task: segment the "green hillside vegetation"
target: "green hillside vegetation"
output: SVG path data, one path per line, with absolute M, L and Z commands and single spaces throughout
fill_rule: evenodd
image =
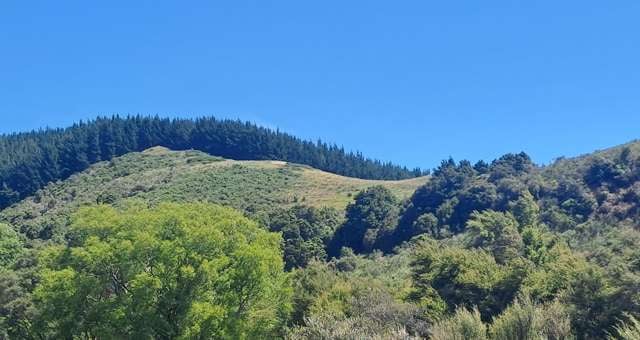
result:
M 33 295 L 35 314 L 31 333 L 41 338 L 70 339 L 83 335 L 87 338 L 129 338 L 133 339 L 172 338 L 194 339 L 201 338 L 249 339 L 276 337 L 289 305 L 290 290 L 279 250 L 280 235 L 266 231 L 237 212 L 212 205 L 163 205 L 153 209 L 130 208 L 118 211 L 106 206 L 83 209 L 74 217 L 72 229 L 76 242 L 66 247 L 49 247 L 42 255 L 43 273 Z
M 153 205 L 162 202 L 193 202 L 202 201 L 216 203 L 239 209 L 251 215 L 262 215 L 278 207 L 288 207 L 298 204 L 303 204 L 318 207 L 331 207 L 342 210 L 360 190 L 375 185 L 383 185 L 399 197 L 406 198 L 419 186 L 426 182 L 426 177 L 396 181 L 365 180 L 332 174 L 306 166 L 277 161 L 234 161 L 208 155 L 198 151 L 171 151 L 159 146 L 140 153 L 132 153 L 108 162 L 101 162 L 65 181 L 51 184 L 39 191 L 35 195 L 0 213 L 0 220 L 19 227 L 22 233 L 31 238 L 48 239 L 52 238 L 60 240 L 64 236 L 63 227 L 68 224 L 70 215 L 80 207 L 89 204 L 104 203 L 116 205 L 130 199 L 138 199 Z
M 0 339 L 110 338 L 135 339 L 228 338 L 345 339 L 638 339 L 640 322 L 640 141 L 570 159 L 561 159 L 548 166 L 537 166 L 525 153 L 507 154 L 490 163 L 446 160 L 428 176 L 394 182 L 349 178 L 282 161 L 241 161 L 219 158 L 197 151 L 173 151 L 158 147 L 101 162 L 61 182 L 53 183 L 0 214 Z
M 371 179 L 407 179 L 421 176 L 423 172 L 419 169 L 412 170 L 389 163 L 384 163 L 321 141 L 312 142 L 250 123 L 233 120 L 220 120 L 213 117 L 204 117 L 196 119 L 175 119 L 141 116 L 116 117 L 102 117 L 86 122 L 81 122 L 65 129 L 48 129 L 0 136 L 0 209 L 27 197 L 51 182 L 63 180 L 76 173 L 87 169 L 90 165 L 132 152 L 139 152 L 154 146 L 161 145 L 174 150 L 197 150 L 231 159 L 244 160 L 277 160 L 309 165 L 321 170 L 352 177 Z

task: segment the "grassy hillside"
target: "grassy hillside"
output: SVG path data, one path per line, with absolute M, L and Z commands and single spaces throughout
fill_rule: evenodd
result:
M 65 129 L 47 129 L 9 135 L 0 135 L 0 210 L 31 195 L 51 182 L 68 179 L 71 175 L 88 169 L 91 165 L 133 152 L 140 152 L 148 148 L 159 145 L 175 150 L 197 150 L 230 159 L 243 160 L 277 160 L 308 165 L 318 169 L 346 176 L 367 179 L 398 180 L 418 177 L 424 173 L 419 169 L 410 170 L 404 167 L 367 158 L 360 153 L 349 152 L 340 147 L 319 141 L 315 142 L 306 141 L 284 133 L 257 126 L 252 123 L 206 117 L 195 119 L 174 119 L 154 117 L 132 116 L 124 117 L 101 117 L 88 122 L 81 122 Z
M 198 151 L 171 151 L 165 148 L 155 147 L 140 153 L 131 153 L 108 162 L 101 162 L 65 181 L 50 184 L 32 196 L 0 213 L 0 220 L 16 226 L 29 236 L 35 238 L 55 237 L 56 226 L 65 225 L 69 214 L 81 206 L 98 202 L 118 205 L 126 199 L 139 199 L 153 204 L 162 201 L 178 202 L 207 201 L 234 207 L 250 213 L 267 211 L 275 207 L 289 206 L 298 203 L 314 206 L 327 206 L 344 209 L 354 194 L 363 189 L 375 185 L 384 185 L 401 198 L 409 197 L 416 188 L 426 182 L 426 177 L 397 181 L 364 180 L 336 175 L 301 165 L 275 161 L 235 161 L 212 156 Z

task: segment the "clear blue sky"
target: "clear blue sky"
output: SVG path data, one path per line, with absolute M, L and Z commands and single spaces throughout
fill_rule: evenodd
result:
M 491 160 L 503 153 L 524 150 L 541 164 L 561 155 L 574 155 L 640 138 L 640 1 L 630 1 L 470 1 L 100 1 L 41 1 L 7 0 L 0 2 L 0 133 L 19 131 L 46 126 L 63 126 L 83 118 L 112 114 L 156 114 L 183 117 L 209 115 L 244 118 L 307 138 L 319 138 L 363 151 L 366 155 L 410 166 L 432 167 L 445 157 Z

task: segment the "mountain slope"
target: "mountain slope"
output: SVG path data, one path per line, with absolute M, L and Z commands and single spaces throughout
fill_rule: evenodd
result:
M 82 122 L 66 129 L 49 129 L 9 135 L 0 135 L 0 210 L 30 195 L 51 182 L 65 179 L 74 174 L 87 169 L 90 165 L 132 152 L 139 152 L 159 144 L 174 150 L 197 150 L 227 158 L 242 160 L 277 160 L 305 164 L 326 171 L 351 177 L 392 180 L 414 178 L 424 174 L 420 169 L 409 170 L 404 167 L 367 158 L 360 153 L 346 152 L 344 148 L 322 142 L 313 142 L 246 122 L 227 120 L 220 120 L 210 117 L 195 119 L 165 119 L 139 116 L 123 118 L 116 116 L 109 118 L 100 118 L 86 123 Z
M 0 213 L 0 220 L 14 225 L 31 238 L 61 238 L 60 227 L 66 225 L 68 216 L 80 206 L 97 202 L 117 205 L 128 199 L 138 199 L 152 204 L 162 201 L 180 202 L 207 201 L 231 206 L 251 214 L 267 211 L 276 207 L 290 206 L 299 203 L 314 206 L 327 206 L 344 209 L 355 193 L 370 186 L 383 185 L 402 198 L 409 197 L 415 189 L 426 182 L 426 177 L 395 181 L 366 180 L 336 175 L 306 166 L 278 161 L 238 161 L 214 157 L 198 151 L 171 151 L 162 147 L 155 147 L 140 153 L 131 153 L 108 162 L 101 162 L 67 180 L 51 184 L 30 197 Z
M 623 157 L 633 158 L 640 157 L 640 140 L 635 140 L 627 143 L 592 152 L 575 157 L 565 158 L 560 158 L 545 168 L 543 172 L 549 177 L 566 176 L 573 177 L 580 176 L 584 176 L 592 165 L 599 160 L 615 163 L 625 162 L 620 158 L 623 154 L 627 155 Z

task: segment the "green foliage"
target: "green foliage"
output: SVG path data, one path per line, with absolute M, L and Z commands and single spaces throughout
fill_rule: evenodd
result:
M 523 228 L 521 234 L 524 247 L 524 257 L 531 261 L 536 265 L 540 265 L 548 261 L 549 261 L 549 248 L 553 246 L 555 240 L 551 234 L 542 229 L 542 226 L 538 225 L 536 226 L 527 226 Z
M 293 268 L 306 266 L 311 260 L 315 259 L 326 260 L 326 253 L 325 249 L 334 232 L 341 222 L 342 218 L 340 214 L 337 210 L 330 208 L 316 208 L 297 205 L 289 209 L 281 209 L 271 214 L 268 224 L 269 229 L 274 232 L 281 232 L 284 240 L 284 257 L 287 270 Z
M 290 335 L 295 338 L 353 338 L 353 334 L 360 334 L 369 338 L 379 338 L 384 339 L 400 334 L 411 336 L 426 335 L 428 324 L 423 317 L 422 307 L 403 301 L 410 288 L 409 250 L 404 250 L 392 256 L 383 256 L 379 253 L 366 256 L 350 254 L 328 263 L 313 261 L 305 268 L 294 272 L 294 310 L 292 322 L 295 326 Z M 350 262 L 348 271 L 342 271 L 346 267 L 340 263 L 346 259 Z
M 473 166 L 467 161 L 456 162 L 451 159 L 445 161 L 434 171 L 430 181 L 416 191 L 412 197 L 403 215 L 396 233 L 396 239 L 404 241 L 425 232 L 423 224 L 417 220 L 423 216 L 434 215 L 438 220 L 438 226 L 430 229 L 443 230 L 455 234 L 463 232 L 471 215 L 475 212 L 490 209 L 501 211 L 506 210 L 511 203 L 518 199 L 521 193 L 528 191 L 523 179 L 532 174 L 535 169 L 534 165 L 525 153 L 506 155 L 494 161 L 491 165 L 481 164 Z
M 490 210 L 482 212 L 474 212 L 467 223 L 468 234 L 470 239 L 469 244 L 473 247 L 484 249 L 492 253 L 498 263 L 503 264 L 518 257 L 521 253 L 523 248 L 522 236 L 518 232 L 518 223 L 510 213 L 503 213 Z
M 14 231 L 11 227 L 5 224 L 0 223 L 0 268 L 7 267 L 12 264 L 22 251 L 23 250 L 23 246 L 22 242 L 18 233 Z
M 0 268 L 0 339 L 28 339 L 33 337 L 30 321 L 34 312 L 29 293 L 26 289 L 25 284 L 25 277 L 18 272 L 12 270 Z
M 232 159 L 279 160 L 305 164 L 324 170 L 348 176 L 371 179 L 400 179 L 421 176 L 422 170 L 414 170 L 366 158 L 361 153 L 348 153 L 342 148 L 319 141 L 314 143 L 249 123 L 231 120 L 218 120 L 214 118 L 186 119 L 165 119 L 139 116 L 122 118 L 114 116 L 110 118 L 98 118 L 87 123 L 82 122 L 66 129 L 42 130 L 18 134 L 0 136 L 0 210 L 34 193 L 48 183 L 65 178 L 99 161 L 109 161 L 114 157 L 160 145 L 177 150 L 193 149 Z
M 312 261 L 303 269 L 294 271 L 292 280 L 293 284 L 293 307 L 292 316 L 290 322 L 295 325 L 303 325 L 305 317 L 309 316 L 311 310 L 319 296 L 329 290 L 335 284 L 337 277 L 331 269 L 324 263 L 316 261 Z
M 491 164 L 490 169 L 489 167 L 490 175 L 493 180 L 510 177 L 516 177 L 528 174 L 533 170 L 534 166 L 530 157 L 526 153 L 522 152 L 517 154 L 506 154 L 495 160 Z
M 359 280 L 337 281 L 328 294 L 321 296 L 318 302 L 310 314 L 304 321 L 304 326 L 299 326 L 295 328 L 292 334 L 294 338 L 316 339 L 321 338 L 331 339 L 335 338 L 346 339 L 351 339 L 355 337 L 376 338 L 385 339 L 399 334 L 414 335 L 426 334 L 428 328 L 426 323 L 418 318 L 418 308 L 412 304 L 399 302 L 383 288 L 374 284 L 370 286 L 365 282 Z
M 382 340 L 398 340 L 419 339 L 411 336 L 407 331 L 402 328 L 392 328 L 397 325 L 389 324 L 383 324 L 375 321 L 367 316 L 343 317 L 337 317 L 333 315 L 320 315 L 311 317 L 306 320 L 306 326 L 293 328 L 286 338 L 292 340 L 346 340 L 359 339 Z
M 608 336 L 636 338 L 640 302 L 640 142 L 538 168 L 525 153 L 508 154 L 490 163 L 445 160 L 429 179 L 387 182 L 350 179 L 285 162 L 229 161 L 196 151 L 172 152 L 160 147 L 120 157 L 116 156 L 160 143 L 175 149 L 191 148 L 238 159 L 250 158 L 291 160 L 340 173 L 366 177 L 405 177 L 405 170 L 375 163 L 322 143 L 312 144 L 247 124 L 210 120 L 176 121 L 148 118 L 111 119 L 80 125 L 74 129 L 0 137 L 0 205 L 15 201 L 32 192 L 34 196 L 0 212 L 0 239 L 0 338 L 184 338 L 401 339 L 427 337 L 438 339 L 572 339 L 599 339 Z M 202 204 L 172 205 L 163 203 L 206 201 L 235 207 L 264 224 L 269 232 L 230 210 Z M 104 161 L 69 179 L 37 190 L 52 179 L 65 178 L 98 161 Z M 343 223 L 342 211 L 321 206 L 345 207 L 352 197 Z M 407 202 L 398 201 L 416 187 L 422 184 Z M 85 209 L 73 214 L 87 204 L 110 204 Z
M 0 267 L 0 339 L 32 339 L 38 337 L 32 332 L 31 322 L 36 311 L 31 300 L 31 292 L 35 283 L 37 282 L 38 273 L 35 253 L 36 249 L 23 249 L 15 259 L 10 267 L 4 268 Z
M 417 219 L 431 213 L 438 218 L 437 230 L 455 234 L 463 232 L 470 215 L 475 211 L 492 210 L 503 212 L 511 211 L 522 229 L 543 222 L 551 230 L 562 232 L 575 229 L 583 223 L 600 219 L 620 222 L 630 219 L 640 223 L 640 209 L 636 203 L 640 197 L 640 151 L 636 142 L 621 148 L 615 148 L 587 156 L 569 160 L 561 160 L 547 167 L 536 167 L 526 154 L 508 154 L 494 161 L 489 165 L 483 163 L 473 166 L 467 161 L 456 162 L 451 159 L 443 162 L 433 173 L 431 180 L 415 192 L 401 218 L 395 237 L 400 243 L 427 231 Z
M 608 339 L 615 340 L 635 340 L 640 339 L 640 321 L 633 316 L 629 315 L 627 318 L 626 322 L 620 322 L 615 328 L 615 335 L 610 335 Z
M 574 339 L 571 329 L 569 315 L 563 306 L 556 301 L 548 304 L 535 304 L 529 298 L 525 297 L 516 300 L 501 314 L 493 319 L 492 324 L 486 324 L 482 321 L 480 313 L 476 307 L 471 310 L 464 308 L 457 308 L 454 314 L 439 321 L 430 328 L 431 339 L 446 339 L 475 340 L 480 339 L 503 340 L 567 340 Z
M 540 213 L 540 209 L 537 203 L 531 194 L 527 189 L 522 195 L 513 205 L 511 211 L 518 223 L 521 228 L 530 227 L 534 227 L 539 223 Z
M 439 226 L 438 218 L 432 213 L 426 213 L 419 216 L 413 224 L 413 228 L 417 234 L 428 234 L 432 237 L 437 238 L 441 238 L 441 230 Z
M 353 249 L 357 253 L 370 252 L 375 249 L 380 249 L 385 248 L 384 244 L 392 234 L 397 223 L 399 211 L 399 205 L 397 199 L 390 190 L 382 186 L 375 186 L 359 193 L 355 198 L 354 202 L 347 207 L 345 223 L 337 231 L 330 247 L 331 255 L 337 256 L 342 247 L 348 247 Z
M 52 246 L 42 254 L 43 266 L 40 282 L 33 294 L 38 313 L 34 326 L 42 334 L 56 338 L 86 337 L 93 338 L 250 338 L 274 336 L 281 330 L 289 307 L 289 289 L 279 249 L 280 235 L 267 232 L 232 210 L 205 204 L 164 204 L 152 209 L 134 207 L 119 211 L 104 205 L 83 209 L 75 216 L 73 225 L 74 241 L 70 246 Z
M 469 308 L 477 307 L 485 320 L 501 312 L 512 300 L 517 293 L 526 273 L 524 269 L 517 264 L 508 266 L 498 264 L 490 254 L 484 251 L 463 249 L 458 247 L 439 245 L 433 242 L 424 242 L 415 251 L 413 266 L 413 279 L 415 287 L 410 297 L 414 301 L 434 300 L 434 292 L 447 304 L 449 312 L 462 305 Z
M 479 311 L 476 308 L 470 311 L 465 308 L 458 308 L 453 316 L 437 323 L 431 328 L 431 339 L 436 340 L 480 340 L 487 339 L 486 330 L 486 325 L 482 322 Z
M 622 313 L 619 308 L 624 305 L 619 303 L 615 298 L 616 290 L 611 286 L 602 270 L 594 266 L 590 266 L 583 270 L 577 272 L 566 295 L 561 301 L 568 306 L 571 316 L 572 326 L 576 334 L 583 335 L 587 335 L 593 338 L 605 338 L 609 329 L 616 323 L 617 319 L 622 318 Z
M 494 319 L 489 329 L 490 338 L 497 340 L 536 340 L 540 339 L 557 340 L 565 340 L 572 339 L 570 320 L 569 315 L 557 301 L 547 305 L 536 305 L 528 297 L 520 299 L 516 299 L 512 305 L 507 308 L 504 312 Z
M 379 182 L 343 177 L 295 164 L 265 161 L 232 161 L 210 156 L 199 151 L 172 151 L 162 148 L 153 148 L 141 153 L 133 153 L 94 165 L 89 170 L 73 176 L 65 181 L 51 184 L 36 193 L 36 195 L 0 212 L 0 220 L 12 224 L 30 239 L 51 239 L 63 243 L 71 214 L 84 205 L 100 203 L 122 206 L 132 199 L 141 200 L 154 205 L 164 202 L 180 203 L 205 201 L 232 207 L 241 210 L 250 216 L 267 222 L 269 214 L 279 208 L 289 208 L 296 204 L 296 198 L 307 198 L 303 204 L 317 207 L 328 206 L 343 210 L 351 199 L 346 194 L 357 192 Z M 407 181 L 391 181 L 382 183 L 396 194 L 406 196 L 425 179 Z
M 523 284 L 523 291 L 537 300 L 544 301 L 552 301 L 562 293 L 568 289 L 573 281 L 581 271 L 587 270 L 590 266 L 585 259 L 574 253 L 564 244 L 557 244 L 550 249 L 547 255 L 547 260 L 538 266 L 528 275 Z

